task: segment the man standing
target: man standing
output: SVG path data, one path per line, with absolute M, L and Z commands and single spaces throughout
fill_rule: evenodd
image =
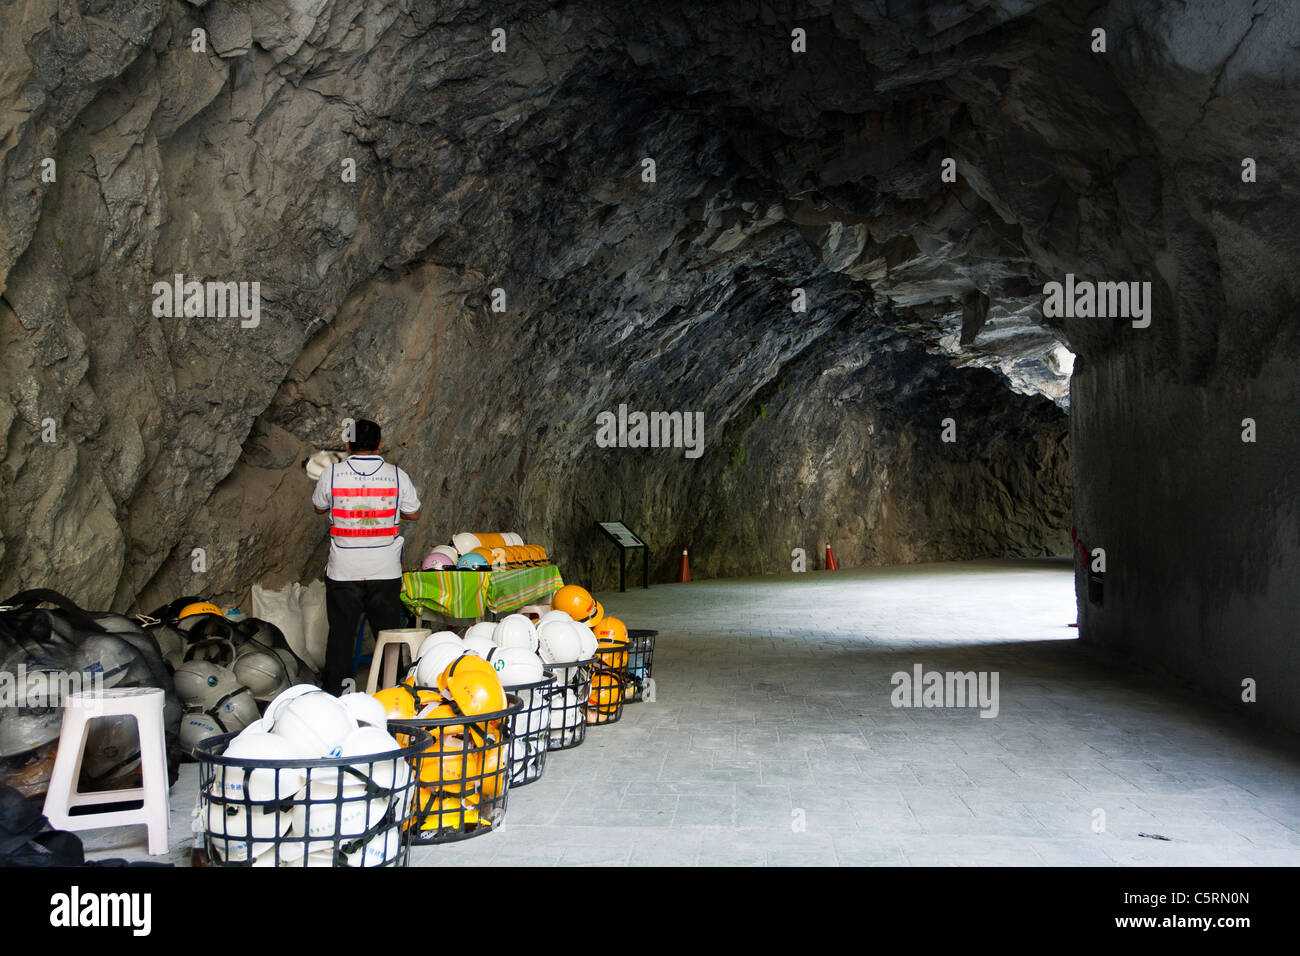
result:
M 312 500 L 317 514 L 331 514 L 331 541 L 326 573 L 326 593 L 329 633 L 322 679 L 324 690 L 337 695 L 342 692 L 344 679 L 355 679 L 354 652 L 356 631 L 363 612 L 376 635 L 380 630 L 402 626 L 401 584 L 403 539 L 399 528 L 400 520 L 418 520 L 422 503 L 407 473 L 379 456 L 382 445 L 380 426 L 371 420 L 356 421 L 353 441 L 346 444 L 349 458 L 326 469 L 320 476 Z

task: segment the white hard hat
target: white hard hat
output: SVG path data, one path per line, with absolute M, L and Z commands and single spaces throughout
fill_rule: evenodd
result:
M 422 657 L 435 646 L 446 644 L 453 644 L 459 648 L 461 644 L 461 638 L 451 631 L 444 630 L 436 632 L 427 637 L 419 646 L 416 656 L 417 660 Z
M 554 620 L 559 620 L 574 621 L 573 617 L 566 612 L 558 609 L 554 609 L 547 612 L 540 617 L 537 623 L 537 627 Z
M 207 801 L 205 822 L 208 832 L 218 837 L 224 836 L 244 840 L 266 840 L 281 836 L 289 829 L 292 819 L 289 811 L 280 809 L 274 804 L 263 806 Z M 232 838 L 231 851 L 235 849 L 235 842 Z M 225 841 L 213 840 L 219 846 Z
M 380 824 L 390 809 L 389 797 L 332 800 L 336 789 L 333 785 L 319 788 L 313 783 L 309 790 L 314 799 L 318 795 L 326 802 L 296 803 L 292 809 L 293 833 L 297 835 L 329 840 L 334 837 L 355 837 Z M 309 847 L 310 853 L 324 848 L 317 845 Z
M 289 676 L 282 661 L 276 654 L 261 650 L 249 650 L 236 659 L 233 670 L 239 681 L 252 692 L 255 698 L 262 701 L 269 701 L 289 686 Z
M 306 770 L 302 768 L 278 768 L 262 767 L 248 771 L 237 767 L 218 767 L 217 780 L 227 801 L 243 801 L 246 793 L 249 801 L 259 803 L 291 799 L 300 792 L 306 782 Z M 231 741 L 224 753 L 224 757 L 243 760 L 276 761 L 303 759 L 304 755 L 289 741 L 277 735 L 263 732 L 255 734 L 242 733 Z
M 525 709 L 516 714 L 513 720 L 513 726 L 516 737 L 521 737 L 526 734 L 538 733 L 549 728 L 551 712 L 549 706 L 538 706 L 534 708 L 526 704 Z M 539 692 L 533 690 L 534 694 Z
M 496 646 L 490 637 L 480 634 L 465 638 L 462 643 L 464 649 L 472 652 L 478 656 L 486 659 Z
M 221 699 L 215 707 L 209 708 L 209 712 L 214 716 L 227 732 L 241 731 L 248 725 L 259 718 L 259 712 L 256 700 L 247 688 L 241 687 Z
M 343 741 L 341 757 L 371 757 L 395 752 L 403 749 L 400 743 L 384 730 L 376 727 L 360 727 Z M 352 770 L 368 778 L 381 790 L 389 791 L 406 786 L 410 779 L 410 768 L 406 761 L 399 757 L 385 760 L 363 761 L 350 765 Z
M 202 711 L 194 710 L 183 714 L 179 732 L 179 739 L 182 750 L 187 753 L 192 753 L 196 745 L 209 738 L 219 736 L 226 732 L 213 716 Z
M 486 659 L 492 664 L 503 687 L 512 687 L 542 680 L 544 670 L 542 661 L 535 653 L 524 647 L 496 647 Z
M 140 759 L 140 749 L 136 719 L 129 715 L 110 715 L 91 721 L 86 731 L 83 749 L 82 772 L 88 780 L 97 782 L 109 779 L 138 766 Z
M 349 867 L 371 867 L 382 866 L 396 859 L 401 851 L 401 828 L 395 825 L 384 829 L 374 835 L 362 846 L 344 854 L 345 860 Z
M 437 645 L 421 656 L 416 667 L 416 685 L 420 687 L 436 687 L 438 678 L 451 663 L 465 653 L 466 649 L 457 641 L 456 645 L 448 644 Z
M 116 686 L 126 679 L 128 670 L 135 661 L 138 653 L 130 643 L 110 633 L 87 635 L 73 652 L 73 658 L 87 679 L 93 680 L 95 675 L 102 674 L 103 687 L 108 688 Z
M 501 647 L 518 647 L 525 648 L 535 654 L 538 647 L 538 639 L 535 627 L 530 619 L 521 614 L 510 614 L 496 624 L 493 636 L 494 643 Z
M 463 636 L 463 640 L 467 641 L 472 638 L 482 636 L 491 639 L 496 629 L 496 623 L 489 621 L 482 621 L 474 624 L 467 628 Z
M 192 660 L 184 663 L 174 672 L 173 680 L 176 691 L 185 704 L 209 711 L 224 697 L 239 689 L 240 683 L 231 670 L 208 661 Z
M 581 660 L 582 640 L 578 630 L 579 626 L 571 618 L 566 621 L 561 620 L 543 621 L 537 628 L 539 643 L 539 655 L 546 664 L 565 663 Z
M 312 684 L 302 683 L 290 687 L 278 695 L 267 707 L 264 713 L 264 719 L 273 726 L 275 717 L 279 709 L 294 699 L 309 693 L 320 692 L 320 688 Z
M 465 554 L 481 546 L 481 543 L 476 535 L 469 533 L 460 533 L 452 535 L 452 544 L 460 554 Z
M 286 738 L 303 751 L 317 757 L 339 756 L 342 741 L 357 728 L 356 719 L 330 694 L 318 690 L 292 699 L 278 710 L 273 722 L 272 732 Z
M 573 690 L 566 688 L 561 692 L 552 697 L 551 714 L 551 727 L 553 735 L 556 731 L 576 727 L 583 723 L 583 716 L 580 709 L 580 702 L 577 695 Z
M 576 629 L 579 639 L 581 649 L 580 660 L 589 660 L 595 656 L 598 648 L 598 638 L 592 628 L 574 622 L 572 626 Z
M 339 702 L 344 708 L 358 723 L 382 729 L 387 727 L 387 715 L 383 705 L 372 695 L 357 692 L 342 695 L 338 698 Z
M 265 734 L 270 732 L 271 726 L 270 722 L 264 717 L 260 717 L 247 725 L 239 732 L 238 736 L 242 736 L 256 734 Z
M 313 453 L 304 464 L 304 469 L 308 477 L 313 481 L 318 481 L 325 470 L 335 463 L 343 461 L 345 456 L 338 452 L 321 450 Z
M 290 684 L 299 683 L 311 678 L 310 668 L 303 662 L 288 648 L 274 647 L 273 651 L 283 665 Z

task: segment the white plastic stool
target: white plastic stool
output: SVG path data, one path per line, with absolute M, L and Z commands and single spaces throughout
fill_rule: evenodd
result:
M 432 634 L 431 630 L 423 628 L 382 629 L 376 636 L 376 642 L 367 681 L 366 693 L 372 694 L 380 689 L 379 682 L 381 666 L 383 671 L 383 688 L 395 686 L 398 682 L 397 672 L 400 659 L 400 649 L 403 645 L 409 648 L 412 661 L 415 661 L 419 648 L 423 641 Z
M 65 830 L 84 830 L 141 824 L 148 828 L 148 851 L 152 856 L 168 852 L 169 807 L 165 731 L 163 722 L 164 690 L 155 688 L 112 688 L 94 692 L 73 693 L 65 697 L 60 739 L 44 805 L 44 813 L 53 827 Z M 81 793 L 77 789 L 82 767 L 89 723 L 94 719 L 128 714 L 136 720 L 141 756 L 141 788 L 99 792 Z M 141 809 L 107 810 L 73 816 L 69 813 L 73 807 L 141 801 Z
M 539 618 L 551 610 L 550 605 L 536 604 L 521 607 L 518 611 L 514 612 L 530 617 L 535 616 Z

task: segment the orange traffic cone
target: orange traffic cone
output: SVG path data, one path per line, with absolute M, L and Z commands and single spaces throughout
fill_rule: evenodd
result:
M 687 583 L 691 581 L 691 576 L 690 572 L 688 550 L 683 548 L 679 573 L 677 580 L 678 583 Z
M 838 566 L 833 553 L 829 540 L 826 544 L 825 557 L 825 570 L 837 570 Z

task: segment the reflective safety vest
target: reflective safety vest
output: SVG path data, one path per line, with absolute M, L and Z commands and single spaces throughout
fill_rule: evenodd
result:
M 398 505 L 400 494 L 400 482 L 397 467 L 376 457 L 370 458 L 362 456 L 331 465 L 331 534 L 334 545 L 346 548 L 371 548 L 389 546 L 399 533 Z M 373 472 L 365 473 L 357 469 L 375 461 L 381 462 Z

